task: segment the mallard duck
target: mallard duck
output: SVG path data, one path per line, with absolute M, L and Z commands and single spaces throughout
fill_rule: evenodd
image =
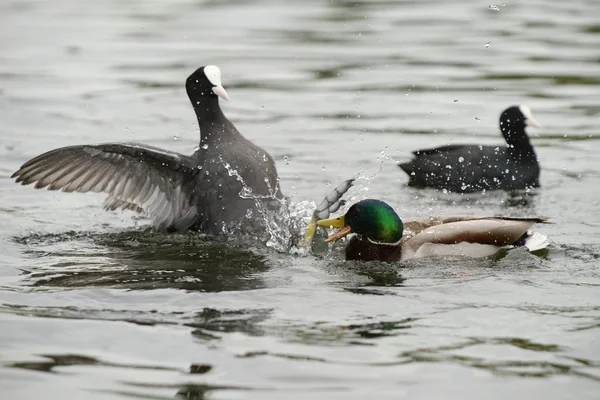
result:
M 540 169 L 535 151 L 525 130 L 525 126 L 542 127 L 533 117 L 531 111 L 526 105 L 508 107 L 500 116 L 500 129 L 508 146 L 462 145 L 458 144 L 414 151 L 414 157 L 411 161 L 399 164 L 400 168 L 409 175 L 408 185 L 416 187 L 429 187 L 456 192 L 476 192 L 486 190 L 513 190 L 539 187 Z
M 327 228 L 339 228 L 324 241 L 332 242 L 354 233 L 345 250 L 345 259 L 351 260 L 392 262 L 402 260 L 432 256 L 446 256 L 453 255 L 477 258 L 493 255 L 502 247 L 526 245 L 530 235 L 527 231 L 536 224 L 548 221 L 545 217 L 522 218 L 457 216 L 432 218 L 403 222 L 391 206 L 381 200 L 367 199 L 354 203 L 342 217 L 319 220 L 316 225 Z
M 127 209 L 153 217 L 155 228 L 169 231 L 191 229 L 209 233 L 221 233 L 225 226 L 238 226 L 243 219 L 250 232 L 264 231 L 264 223 L 257 209 L 255 198 L 268 199 L 282 199 L 275 163 L 269 153 L 245 138 L 221 110 L 218 98 L 229 99 L 221 81 L 221 71 L 216 65 L 210 65 L 199 68 L 187 78 L 185 86 L 199 124 L 201 139 L 193 154 L 186 155 L 141 144 L 113 143 L 71 146 L 51 150 L 28 161 L 11 176 L 24 185 L 35 183 L 35 188 L 61 189 L 66 192 L 103 192 L 107 194 L 105 209 Z

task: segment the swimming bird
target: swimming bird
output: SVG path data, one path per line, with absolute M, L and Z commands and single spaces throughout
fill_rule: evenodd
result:
M 525 126 L 542 127 L 533 117 L 530 110 L 526 105 L 508 107 L 500 116 L 500 129 L 508 146 L 452 145 L 414 151 L 414 158 L 409 162 L 398 164 L 409 176 L 408 186 L 444 189 L 453 192 L 475 192 L 487 190 L 513 190 L 539 187 L 540 169 L 535 151 L 525 130 Z
M 187 78 L 185 87 L 198 121 L 201 137 L 200 144 L 190 156 L 142 144 L 111 143 L 62 147 L 45 153 L 26 162 L 11 176 L 24 185 L 35 183 L 35 188 L 61 189 L 66 192 L 102 192 L 108 194 L 104 206 L 106 210 L 125 209 L 152 216 L 156 229 L 169 231 L 191 229 L 213 234 L 220 233 L 226 228 L 243 224 L 249 231 L 264 230 L 264 223 L 257 210 L 257 199 L 264 199 L 267 205 L 282 198 L 276 166 L 270 154 L 244 137 L 221 110 L 218 98 L 228 100 L 228 94 L 222 85 L 220 69 L 213 64 L 199 68 Z
M 536 223 L 547 222 L 547 217 L 520 218 L 459 216 L 439 217 L 403 222 L 391 206 L 381 200 L 367 199 L 353 204 L 343 216 L 318 221 L 317 225 L 327 228 L 340 228 L 327 238 L 325 242 L 332 242 L 354 233 L 345 250 L 345 260 L 379 261 L 388 262 L 417 258 L 436 256 L 464 256 L 474 258 L 490 256 L 499 251 L 502 247 L 525 245 L 531 252 L 547 246 L 546 237 L 540 234 L 535 235 L 528 232 Z

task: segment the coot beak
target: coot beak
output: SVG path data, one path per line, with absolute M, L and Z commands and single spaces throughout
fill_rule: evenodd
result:
M 347 235 L 351 233 L 351 226 L 345 226 L 345 220 L 344 216 L 340 216 L 342 217 L 321 220 L 317 222 L 317 225 L 327 228 L 342 228 L 337 231 L 328 237 L 325 241 L 326 243 L 338 240 Z
M 229 98 L 226 91 L 221 85 L 218 85 L 212 88 L 212 89 L 215 94 L 221 98 L 227 101 L 229 101 Z
M 539 122 L 532 117 L 527 117 L 525 120 L 525 125 L 537 128 L 541 128 L 542 126 Z

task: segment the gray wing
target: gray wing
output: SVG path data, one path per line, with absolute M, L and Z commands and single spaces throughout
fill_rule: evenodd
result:
M 187 228 L 195 221 L 197 214 L 197 194 L 195 190 L 198 181 L 199 171 L 189 157 L 149 146 L 134 144 L 108 144 L 71 146 L 53 150 L 36 157 L 27 162 L 11 176 L 23 185 L 35 183 L 35 188 L 45 188 L 70 192 L 103 192 L 108 194 L 104 207 L 109 210 L 126 209 L 143 213 L 153 218 L 155 226 L 160 229 L 173 228 L 178 230 Z

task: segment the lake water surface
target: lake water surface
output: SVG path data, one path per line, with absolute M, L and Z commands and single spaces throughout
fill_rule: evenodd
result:
M 598 399 L 600 385 L 600 1 L 525 0 L 502 3 L 439 1 L 216 1 L 60 0 L 49 2 L 17 0 L 0 3 L 0 263 L 0 395 L 7 399 L 224 398 L 271 399 L 472 399 L 491 398 Z M 517 250 L 489 260 L 431 260 L 394 265 L 345 264 L 336 253 L 301 257 L 269 247 L 214 242 L 194 233 L 166 235 L 153 232 L 145 218 L 102 211 L 102 196 L 42 191 L 16 185 L 9 177 L 24 161 L 47 150 L 66 145 L 133 140 L 190 154 L 198 142 L 197 124 L 182 84 L 197 66 L 218 64 L 231 100 L 221 106 L 244 135 L 269 151 L 277 162 L 283 191 L 297 202 L 317 202 L 340 181 L 362 173 L 349 198 L 375 197 L 390 202 L 403 218 L 459 214 L 547 215 L 555 223 L 537 227 L 553 241 L 548 253 L 539 257 Z M 526 193 L 453 194 L 405 187 L 408 179 L 395 163 L 408 159 L 412 150 L 451 143 L 503 144 L 498 127 L 499 113 L 512 104 L 527 104 L 544 128 L 529 130 L 542 166 L 541 189 Z

